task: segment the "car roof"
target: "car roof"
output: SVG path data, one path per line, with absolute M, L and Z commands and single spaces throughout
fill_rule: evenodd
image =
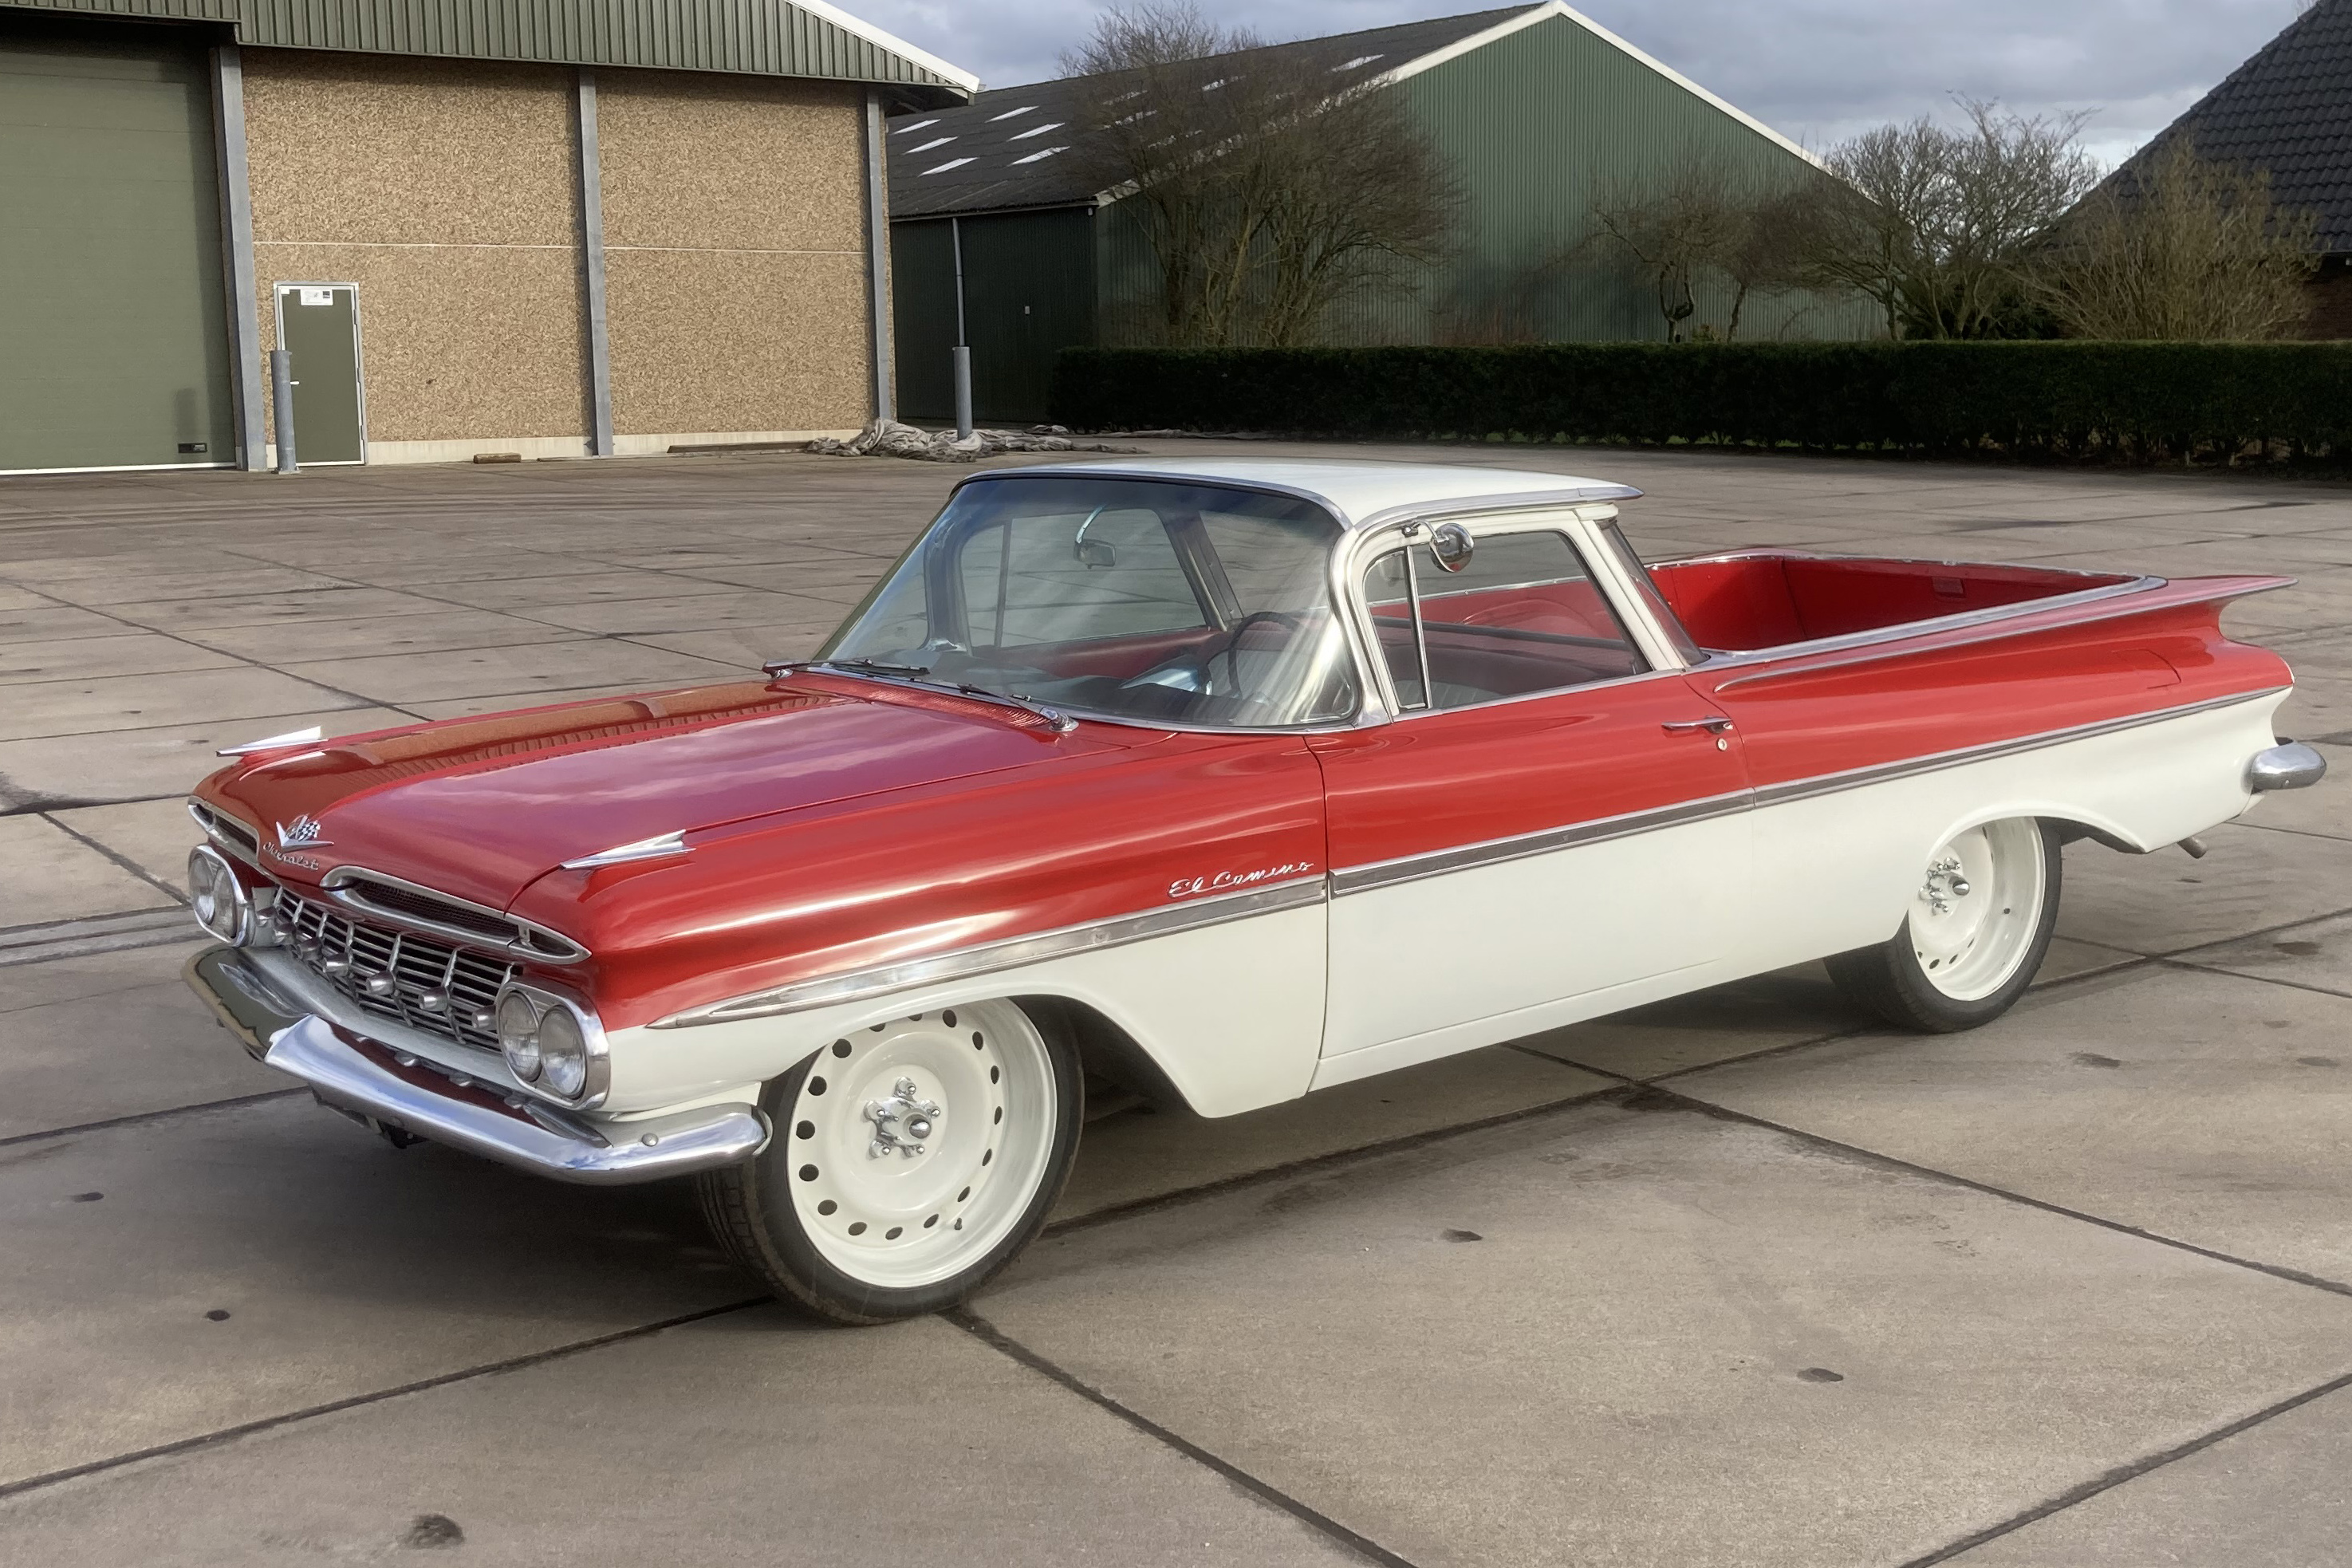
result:
M 999 481 L 1027 477 L 1160 479 L 1219 483 L 1295 495 L 1322 503 L 1345 527 L 1360 528 L 1402 510 L 1420 511 L 1511 504 L 1571 504 L 1633 499 L 1643 493 L 1632 487 L 1606 480 L 1553 473 L 1470 465 L 1329 459 L 1193 458 L 1052 464 L 995 470 L 969 477 L 964 482 Z

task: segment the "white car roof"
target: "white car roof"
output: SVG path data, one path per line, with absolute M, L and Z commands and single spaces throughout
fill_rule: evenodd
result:
M 1570 504 L 1634 499 L 1640 490 L 1612 481 L 1545 472 L 1463 465 L 1335 459 L 1185 458 L 1181 458 L 1094 461 L 998 469 L 963 482 L 1029 476 L 1150 478 L 1223 482 L 1300 495 L 1322 503 L 1351 529 L 1402 509 L 1418 510 L 1512 501 Z

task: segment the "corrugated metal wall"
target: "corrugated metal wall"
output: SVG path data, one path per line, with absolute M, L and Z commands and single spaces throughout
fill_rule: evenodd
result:
M 37 9 L 145 17 L 237 22 L 239 42 L 259 46 L 807 77 L 935 87 L 951 86 L 943 78 L 833 22 L 780 0 L 0 0 Z
M 975 418 L 984 423 L 1025 425 L 1047 418 L 1051 366 L 1059 349 L 1095 342 L 1094 213 L 1085 207 L 961 218 L 966 330 L 971 351 Z M 943 421 L 953 417 L 950 350 L 955 342 L 955 283 L 950 219 L 905 221 L 892 226 L 895 335 L 900 417 L 917 421 Z
M 1401 84 L 1454 172 L 1464 197 L 1458 249 L 1444 266 L 1400 271 L 1393 287 L 1355 301 L 1327 324 L 1326 340 L 1339 342 L 1465 342 L 1663 340 L 1668 329 L 1651 286 L 1613 246 L 1595 237 L 1591 205 L 1609 186 L 1659 179 L 1686 158 L 1701 158 L 1761 183 L 1784 179 L 1807 166 L 1796 154 L 1565 17 L 1553 17 Z M 1155 262 L 1139 227 L 1112 206 L 1102 215 L 1097 268 L 1105 342 L 1148 342 Z M 1880 328 L 1868 303 L 1802 295 L 1749 296 L 1741 312 L 1740 339 L 1870 337 Z M 1683 329 L 1728 326 L 1729 289 L 1709 283 L 1696 289 L 1696 310 Z

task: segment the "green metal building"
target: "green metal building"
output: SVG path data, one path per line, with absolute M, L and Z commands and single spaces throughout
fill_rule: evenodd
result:
M 294 426 L 305 462 L 446 460 L 485 450 L 577 457 L 854 430 L 891 403 L 882 131 L 888 113 L 966 101 L 976 79 L 816 0 L 0 0 L 0 471 L 267 465 L 275 436 L 262 365 L 281 344 L 295 357 Z
M 1698 161 L 1766 185 L 1819 167 L 1802 148 L 1559 2 L 1544 3 L 1276 46 L 1268 53 L 1305 54 L 1339 86 L 1372 82 L 1405 96 L 1465 197 L 1451 260 L 1327 324 L 1331 342 L 1423 343 L 1662 339 L 1668 331 L 1651 286 L 1594 234 L 1593 203 L 1604 191 L 1654 182 Z M 1066 80 L 981 92 L 969 105 L 897 117 L 888 134 L 898 400 L 903 417 L 938 419 L 951 413 L 950 348 L 961 339 L 971 346 L 976 416 L 1003 424 L 1044 418 L 1053 354 L 1067 345 L 1149 342 L 1154 258 L 1115 193 L 1094 190 L 1079 164 L 1076 89 Z M 1798 293 L 1746 300 L 1741 338 L 1860 338 L 1875 330 L 1866 306 Z M 1685 331 L 1728 326 L 1728 291 L 1702 285 Z

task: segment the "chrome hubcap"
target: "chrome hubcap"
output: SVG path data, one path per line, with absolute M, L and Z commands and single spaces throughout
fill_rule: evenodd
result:
M 869 1102 L 865 1109 L 866 1118 L 875 1125 L 867 1153 L 870 1158 L 886 1158 L 894 1152 L 911 1159 L 926 1152 L 925 1140 L 930 1137 L 942 1110 L 938 1103 L 923 1097 L 915 1079 L 904 1077 L 898 1079 L 888 1098 Z

